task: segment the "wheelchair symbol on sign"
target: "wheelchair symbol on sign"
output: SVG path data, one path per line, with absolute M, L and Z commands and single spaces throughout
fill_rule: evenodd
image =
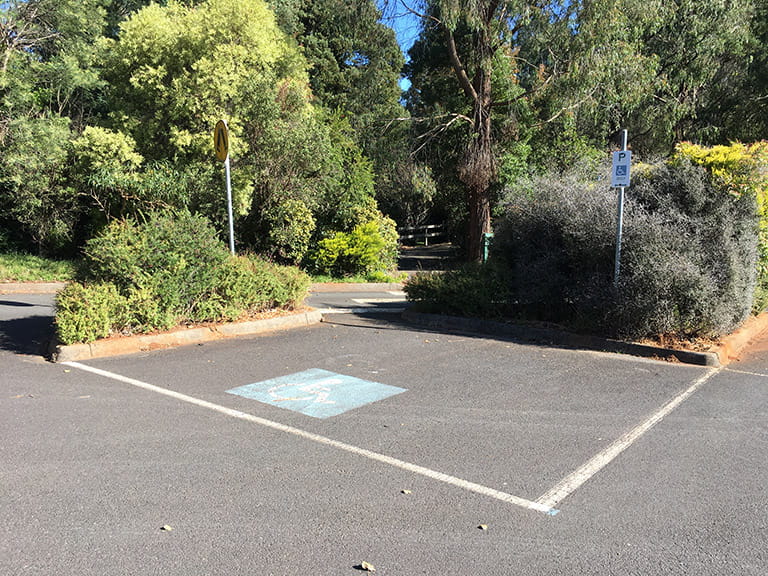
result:
M 344 380 L 337 378 L 327 378 L 311 384 L 301 385 L 294 383 L 283 384 L 272 387 L 268 391 L 274 402 L 289 402 L 310 401 L 315 404 L 326 404 L 333 405 L 337 402 L 328 399 L 332 391 L 331 387 L 335 385 L 342 384 Z M 295 397 L 291 393 L 297 394 Z

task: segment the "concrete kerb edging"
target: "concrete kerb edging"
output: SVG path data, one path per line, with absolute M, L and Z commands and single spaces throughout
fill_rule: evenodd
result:
M 730 335 L 723 338 L 720 344 L 710 351 L 698 352 L 666 348 L 572 333 L 557 329 L 536 326 L 507 324 L 485 320 L 420 313 L 412 310 L 405 310 L 402 315 L 405 321 L 428 328 L 442 330 L 504 336 L 518 341 L 560 347 L 618 353 L 703 366 L 719 367 L 739 359 L 739 355 L 750 343 L 768 331 L 768 313 L 749 318 L 743 326 Z
M 265 333 L 314 325 L 321 322 L 322 316 L 318 310 L 309 310 L 294 314 L 267 319 L 180 330 L 161 334 L 133 336 L 121 338 L 98 340 L 89 344 L 57 345 L 51 351 L 51 359 L 55 362 L 66 362 L 77 361 L 165 349 L 243 336 L 252 336 Z
M 309 287 L 309 292 L 314 293 L 345 292 L 377 292 L 400 291 L 404 288 L 402 283 L 314 283 Z
M 0 294 L 54 294 L 63 289 L 66 284 L 58 282 L 11 283 L 10 283 L 2 282 L 4 283 L 0 283 Z

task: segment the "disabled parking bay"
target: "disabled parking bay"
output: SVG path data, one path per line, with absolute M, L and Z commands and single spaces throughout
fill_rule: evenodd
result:
M 0 572 L 12 574 L 357 574 L 369 562 L 379 574 L 761 574 L 766 563 L 766 511 L 768 354 L 759 353 L 725 370 L 662 363 L 625 356 L 524 345 L 494 338 L 423 331 L 399 323 L 394 317 L 362 319 L 350 314 L 331 316 L 322 325 L 264 336 L 67 365 L 51 365 L 9 349 L 0 353 L 0 430 L 2 437 Z

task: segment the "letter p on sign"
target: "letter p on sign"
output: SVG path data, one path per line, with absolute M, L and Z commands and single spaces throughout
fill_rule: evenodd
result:
M 630 181 L 631 151 L 627 150 L 613 152 L 611 187 L 616 188 L 620 188 L 629 187 Z

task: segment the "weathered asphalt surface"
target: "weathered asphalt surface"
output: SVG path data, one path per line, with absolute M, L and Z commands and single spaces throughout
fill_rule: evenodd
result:
M 32 353 L 50 314 L 50 297 L 3 295 L 0 306 L 0 575 L 353 575 L 367 561 L 382 575 L 693 574 L 765 574 L 768 556 L 768 343 L 757 344 L 742 362 L 720 371 L 596 353 L 552 349 L 487 338 L 425 332 L 391 321 L 339 313 L 320 326 L 256 338 L 87 362 L 90 366 L 443 473 L 533 502 L 700 380 L 700 387 L 557 504 L 558 515 L 547 515 L 315 441 L 70 366 L 48 364 Z M 405 388 L 408 392 L 323 420 L 225 393 L 230 388 L 308 369 L 318 368 Z

